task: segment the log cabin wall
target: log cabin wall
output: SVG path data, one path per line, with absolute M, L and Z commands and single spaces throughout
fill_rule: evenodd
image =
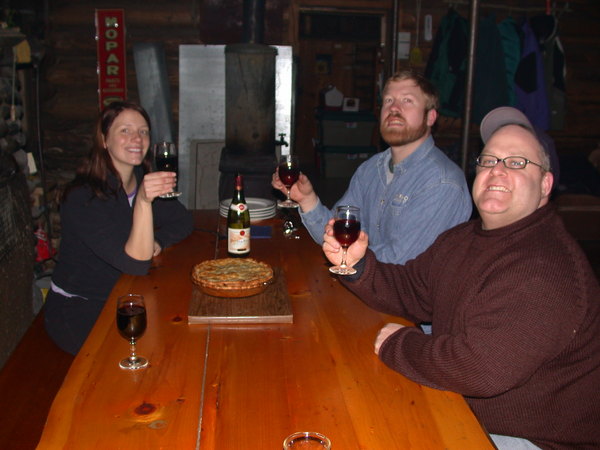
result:
M 84 153 L 89 146 L 90 125 L 97 111 L 97 87 L 94 9 L 113 8 L 115 2 L 101 1 L 49 1 L 47 40 L 48 52 L 43 65 L 45 85 L 42 114 L 46 150 L 55 148 L 67 152 Z M 178 76 L 178 45 L 191 43 L 222 44 L 240 41 L 241 35 L 242 0 L 172 2 L 165 0 L 151 0 L 143 1 L 128 0 L 118 3 L 125 11 L 128 49 L 135 42 L 161 41 L 165 46 L 175 116 L 177 120 Z M 560 152 L 583 151 L 594 149 L 600 137 L 597 119 L 600 106 L 600 29 L 596 24 L 600 16 L 600 5 L 594 0 L 568 1 L 569 9 L 560 15 L 560 36 L 565 52 L 567 64 L 567 116 L 564 130 L 552 132 Z M 393 1 L 348 1 L 332 0 L 291 2 L 286 6 L 280 6 L 285 3 L 266 0 L 265 44 L 298 45 L 298 11 L 304 7 L 327 6 L 338 10 L 379 8 L 393 11 Z M 481 0 L 480 16 L 493 12 L 500 20 L 510 14 L 517 19 L 523 16 L 543 13 L 545 0 L 512 0 L 493 4 L 506 3 L 506 9 L 486 8 L 491 1 Z M 424 69 L 432 44 L 422 39 L 423 17 L 428 14 L 432 15 L 434 35 L 450 4 L 445 0 L 422 0 L 421 7 L 420 45 L 424 62 L 418 67 Z M 416 0 L 398 0 L 398 30 L 416 33 Z M 455 120 L 443 121 L 438 131 L 443 139 L 453 140 L 459 137 L 460 129 Z M 129 92 L 132 99 L 137 98 L 135 70 L 130 50 L 127 63 Z M 467 18 L 469 8 L 466 2 L 457 0 L 454 7 Z M 557 1 L 557 8 L 560 12 L 567 2 Z M 410 64 L 405 60 L 398 60 L 398 67 Z
M 127 55 L 127 83 L 129 100 L 139 101 L 137 82 L 132 48 L 135 43 L 159 42 L 164 46 L 173 112 L 175 134 L 178 127 L 178 106 L 179 88 L 178 83 L 179 45 L 184 44 L 228 44 L 242 41 L 243 0 L 226 0 L 215 2 L 196 0 L 177 2 L 162 0 L 112 2 L 100 1 L 54 1 L 49 4 L 46 39 L 47 51 L 42 69 L 44 82 L 42 106 L 42 115 L 46 161 L 49 168 L 49 190 L 58 193 L 61 189 L 53 189 L 56 185 L 60 186 L 72 175 L 79 160 L 90 149 L 93 124 L 98 112 L 98 79 L 96 71 L 97 59 L 94 16 L 96 9 L 123 9 L 125 18 Z M 278 2 L 267 2 L 265 40 L 269 43 L 280 43 L 282 35 L 286 34 L 284 11 Z
M 90 146 L 93 121 L 98 111 L 94 10 L 115 8 L 115 3 L 103 0 L 55 1 L 30 0 L 30 4 L 44 10 L 45 26 L 42 42 L 44 57 L 41 63 L 41 118 L 45 164 L 49 168 L 48 189 L 52 198 L 53 187 L 71 176 L 79 158 L 87 152 Z M 183 44 L 227 44 L 241 41 L 243 0 L 223 0 L 218 2 L 202 0 L 177 1 L 161 0 L 123 0 L 117 6 L 125 10 L 128 84 L 129 98 L 138 100 L 135 71 L 131 49 L 136 42 L 162 42 L 165 47 L 174 118 L 177 130 L 178 110 L 178 45 Z M 551 132 L 560 154 L 592 152 L 600 140 L 600 83 L 600 29 L 597 25 L 600 15 L 600 4 L 595 0 L 577 0 L 568 2 L 557 0 L 553 2 L 561 12 L 568 4 L 569 8 L 560 15 L 560 36 L 566 56 L 567 74 L 567 112 L 564 129 Z M 383 65 L 389 67 L 390 44 L 395 8 L 398 31 L 409 31 L 414 37 L 417 27 L 416 12 L 418 0 L 320 0 L 293 0 L 289 2 L 266 0 L 265 27 L 265 44 L 293 45 L 299 72 L 312 70 L 315 61 L 301 61 L 300 52 L 301 46 L 324 45 L 319 39 L 300 42 L 299 18 L 303 10 L 320 9 L 335 13 L 384 11 L 388 16 L 386 35 L 388 46 L 379 56 L 384 59 Z M 311 141 L 315 137 L 314 110 L 318 105 L 317 90 L 302 84 L 300 77 L 297 88 L 296 133 L 295 151 L 310 161 L 314 152 Z M 480 0 L 480 17 L 494 12 L 499 21 L 510 14 L 516 19 L 543 12 L 546 0 Z M 423 51 L 421 64 L 399 59 L 396 67 L 412 65 L 424 70 L 433 43 L 423 39 L 423 20 L 425 15 L 432 15 L 434 36 L 449 7 L 448 0 L 421 0 L 419 48 Z M 457 145 L 460 141 L 461 119 L 441 117 L 436 132 L 436 140 L 443 146 Z M 455 8 L 468 19 L 469 7 L 464 0 L 455 0 Z M 320 79 L 320 83 L 344 84 L 344 79 Z M 472 129 L 472 148 L 479 144 L 475 125 Z M 360 45 L 361 33 L 357 30 L 356 43 Z M 348 51 L 354 51 L 359 45 L 351 45 Z M 349 97 L 355 92 L 344 92 Z

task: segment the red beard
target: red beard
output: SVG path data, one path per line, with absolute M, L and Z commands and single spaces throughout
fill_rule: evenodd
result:
M 428 132 L 429 128 L 426 122 L 426 113 L 420 126 L 416 128 L 410 127 L 406 125 L 406 121 L 400 114 L 390 115 L 380 124 L 380 132 L 382 137 L 389 146 L 400 146 L 409 144 L 423 137 Z M 386 128 L 385 123 L 390 116 L 398 117 L 404 121 L 405 125 L 400 128 L 395 127 L 393 128 Z

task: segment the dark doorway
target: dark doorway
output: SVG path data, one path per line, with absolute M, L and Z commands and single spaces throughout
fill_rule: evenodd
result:
M 376 112 L 379 105 L 379 93 L 381 81 L 386 77 L 390 37 L 387 11 L 332 11 L 311 9 L 300 11 L 298 26 L 299 45 L 298 56 L 297 89 L 295 150 L 304 165 L 314 163 L 315 159 L 315 149 L 314 142 L 317 137 L 316 111 L 322 107 L 320 93 L 329 86 L 334 86 L 346 97 L 359 99 L 359 110 Z

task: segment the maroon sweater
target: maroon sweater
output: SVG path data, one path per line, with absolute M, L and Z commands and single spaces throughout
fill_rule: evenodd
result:
M 380 358 L 391 368 L 422 385 L 462 393 L 488 432 L 525 438 L 546 449 L 600 448 L 600 287 L 587 259 L 551 206 L 545 206 L 524 219 L 501 229 L 482 231 L 480 219 L 462 224 L 442 234 L 428 250 L 404 266 L 379 263 L 370 251 L 359 265 L 360 277 L 340 277 L 346 285 L 367 304 L 383 312 L 405 317 L 415 322 L 432 322 L 433 335 L 425 335 L 416 327 L 405 327 L 388 338 L 380 348 Z

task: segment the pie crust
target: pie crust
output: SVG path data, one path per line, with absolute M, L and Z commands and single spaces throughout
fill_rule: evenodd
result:
M 273 278 L 273 271 L 270 265 L 251 258 L 223 258 L 221 259 L 209 260 L 201 262 L 193 267 L 191 276 L 193 282 L 197 285 L 207 294 L 220 297 L 244 297 L 258 294 L 264 291 Z

